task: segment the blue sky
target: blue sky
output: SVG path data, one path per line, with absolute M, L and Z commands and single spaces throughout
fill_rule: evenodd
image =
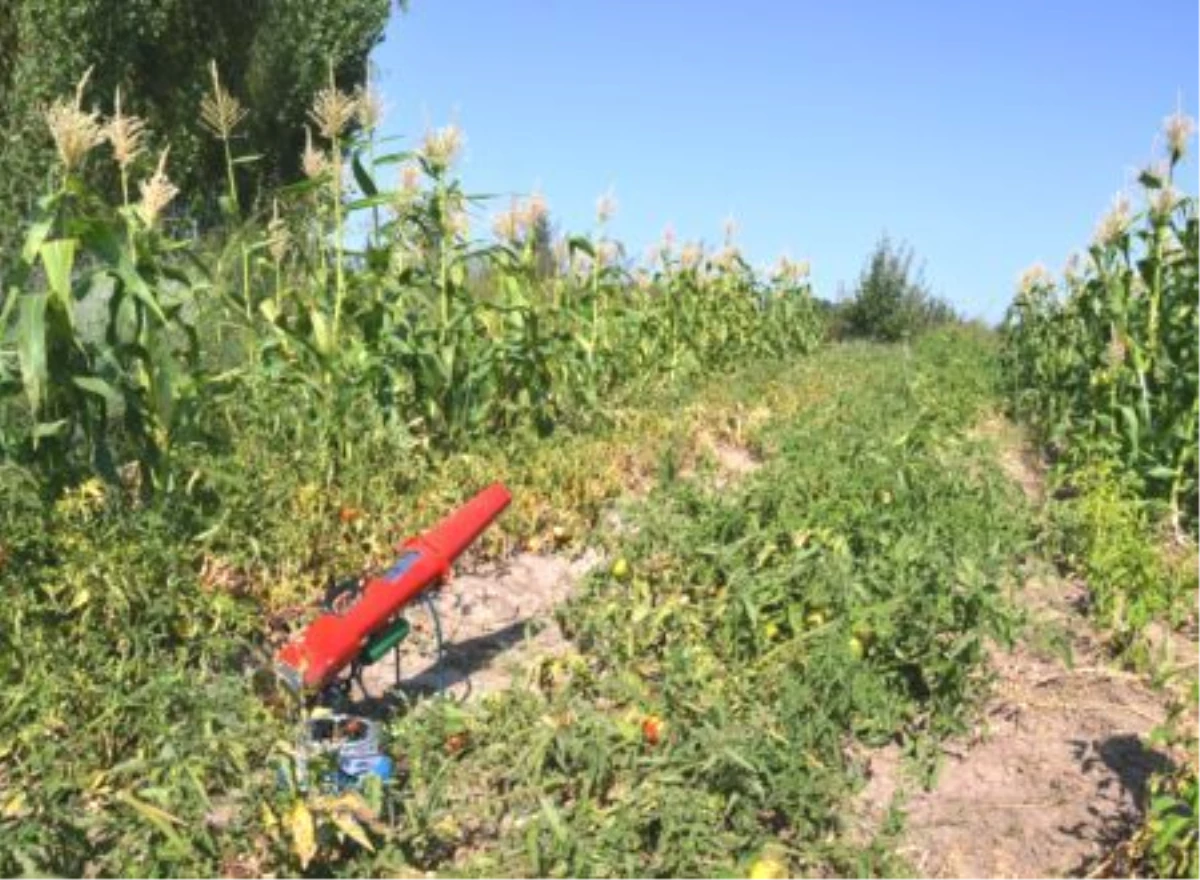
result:
M 468 191 L 494 193 L 544 192 L 555 220 L 571 231 L 591 228 L 597 197 L 611 186 L 620 206 L 610 230 L 640 255 L 671 223 L 679 239 L 720 240 L 723 219 L 735 217 L 743 250 L 753 263 L 765 266 L 782 253 L 811 260 L 816 294 L 833 298 L 840 282 L 852 284 L 876 239 L 885 231 L 915 247 L 933 289 L 970 315 L 999 319 L 1022 269 L 1039 259 L 1057 271 L 1070 251 L 1086 245 L 1096 220 L 1138 167 L 1149 161 L 1163 118 L 1180 106 L 1196 116 L 1199 12 L 1195 1 L 997 0 L 990 2 L 831 2 L 664 0 L 413 0 L 407 13 L 396 12 L 373 59 L 389 111 L 384 132 L 416 138 L 427 128 L 455 120 L 467 135 L 461 173 Z M 1197 191 L 1195 165 L 1189 162 L 1181 186 Z

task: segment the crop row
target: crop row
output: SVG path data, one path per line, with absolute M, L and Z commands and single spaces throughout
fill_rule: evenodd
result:
M 86 77 L 73 98 L 58 101 L 46 115 L 62 164 L 49 175 L 54 184 L 30 219 L 20 261 L 6 269 L 0 306 L 0 450 L 38 472 L 54 490 L 91 470 L 114 485 L 123 466 L 136 470 L 146 496 L 177 485 L 171 459 L 182 443 L 206 442 L 213 401 L 257 385 L 306 389 L 295 417 L 321 426 L 333 471 L 352 450 L 356 430 L 385 430 L 424 449 L 453 449 L 472 437 L 529 428 L 540 433 L 600 418 L 607 397 L 620 389 L 722 369 L 756 357 L 811 351 L 821 334 L 803 265 L 784 260 L 768 280 L 744 261 L 729 231 L 720 252 L 666 238 L 649 264 L 638 267 L 604 231 L 616 205 L 607 197 L 599 206 L 597 227 L 586 235 L 556 235 L 542 196 L 518 199 L 494 218 L 494 237 L 472 235 L 472 212 L 482 200 L 466 193 L 453 171 L 463 140 L 454 126 L 429 132 L 416 149 L 386 153 L 376 135 L 378 102 L 369 94 L 347 95 L 331 84 L 314 100 L 303 163 L 307 179 L 279 190 L 267 206 L 241 206 L 237 175 L 255 157 L 237 155 L 237 133 L 246 113 L 215 71 L 200 114 L 225 149 L 229 183 L 220 223 L 200 227 L 171 206 L 183 198 L 169 178 L 169 150 L 147 156 L 148 131 L 116 95 L 109 117 L 84 109 Z M 104 172 L 120 182 L 106 189 Z

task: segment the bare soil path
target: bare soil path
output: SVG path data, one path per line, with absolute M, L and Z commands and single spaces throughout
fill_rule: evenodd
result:
M 1046 571 L 1032 572 L 1016 599 L 1028 612 L 1031 624 L 1012 651 L 993 648 L 991 658 L 996 683 L 972 734 L 946 746 L 946 760 L 931 791 L 923 791 L 909 776 L 896 748 L 884 749 L 871 757 L 869 783 L 859 802 L 876 823 L 896 796 L 907 817 L 901 853 L 921 875 L 965 877 L 1041 877 L 1085 874 L 1143 815 L 1150 775 L 1170 766 L 1170 757 L 1148 744 L 1148 734 L 1166 718 L 1169 694 L 1153 690 L 1141 677 L 1115 669 L 1082 611 L 1086 606 L 1086 586 Z M 1012 425 L 990 418 L 978 431 L 996 441 L 1001 468 L 1038 504 L 1044 496 L 1042 475 Z
M 1009 652 L 994 650 L 995 689 L 972 736 L 950 746 L 934 790 L 917 792 L 906 802 L 907 830 L 903 855 L 924 875 L 1019 877 L 1079 875 L 1134 826 L 1144 811 L 1149 776 L 1169 766 L 1169 757 L 1146 744 L 1149 732 L 1166 718 L 1165 695 L 1153 691 L 1139 679 L 1111 668 L 1091 643 L 1081 620 L 1072 641 L 1073 667 L 1048 649 L 1026 643 Z M 1050 579 L 1026 586 L 1027 602 L 1031 594 L 1069 596 L 1070 584 Z M 896 755 L 884 755 L 879 784 L 895 773 Z
M 458 574 L 432 595 L 444 645 L 444 657 L 438 658 L 434 618 L 427 607 L 418 604 L 409 616 L 414 632 L 402 645 L 399 658 L 399 677 L 391 656 L 364 670 L 363 681 L 368 697 L 379 698 L 398 686 L 409 692 L 438 691 L 462 700 L 507 687 L 537 660 L 565 652 L 570 647 L 554 619 L 554 609 L 569 598 L 576 583 L 600 558 L 592 550 L 575 559 L 527 553 Z

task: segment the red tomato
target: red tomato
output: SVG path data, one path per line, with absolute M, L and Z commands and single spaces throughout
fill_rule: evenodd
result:
M 643 736 L 646 742 L 651 745 L 657 745 L 662 739 L 665 733 L 667 723 L 655 715 L 647 715 L 642 722 L 642 730 Z

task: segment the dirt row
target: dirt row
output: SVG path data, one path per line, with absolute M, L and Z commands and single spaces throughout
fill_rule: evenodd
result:
M 1171 767 L 1172 757 L 1149 743 L 1149 734 L 1167 718 L 1174 691 L 1152 688 L 1145 678 L 1115 668 L 1099 635 L 1084 615 L 1089 602 L 1086 584 L 1063 577 L 1043 562 L 1033 561 L 1028 575 L 1013 601 L 1029 615 L 1020 640 L 1011 650 L 990 649 L 994 685 L 971 734 L 944 746 L 944 764 L 932 789 L 922 790 L 906 771 L 895 747 L 871 756 L 869 783 L 858 799 L 863 815 L 878 823 L 887 804 L 901 805 L 906 817 L 901 853 L 921 875 L 953 877 L 1034 877 L 1077 876 L 1090 873 L 1117 842 L 1126 839 L 1145 813 L 1150 776 Z M 995 443 L 1001 467 L 1035 506 L 1045 501 L 1044 473 L 1013 425 L 994 417 L 976 429 Z M 1197 660 L 1195 643 L 1172 641 L 1165 662 L 1195 670 Z
M 1046 577 L 1028 582 L 1020 598 L 1035 618 L 1031 629 L 1043 638 L 1022 641 L 1010 651 L 993 648 L 990 659 L 996 682 L 971 734 L 944 746 L 944 764 L 931 791 L 921 790 L 893 746 L 870 757 L 869 781 L 858 802 L 864 816 L 878 824 L 887 806 L 897 804 L 907 817 L 900 852 L 921 875 L 952 877 L 1048 877 L 1085 875 L 1118 841 L 1125 839 L 1144 813 L 1150 776 L 1169 767 L 1171 757 L 1147 744 L 1149 733 L 1166 719 L 1168 696 L 1149 687 L 1141 678 L 1113 668 L 1083 619 L 1070 607 L 1086 593 L 1084 586 Z M 1063 656 L 1062 647 L 1069 648 L 1070 662 Z
M 397 664 L 386 658 L 365 670 L 362 681 L 368 698 L 379 699 L 398 686 L 414 692 L 441 692 L 457 699 L 467 699 L 522 683 L 522 674 L 539 659 L 564 652 L 570 647 L 554 618 L 554 608 L 566 601 L 583 575 L 600 561 L 597 553 L 590 551 L 575 559 L 526 553 L 456 576 L 431 596 L 432 606 L 418 604 L 409 616 L 413 631 L 400 650 Z M 440 657 L 436 628 L 441 627 L 442 652 Z

